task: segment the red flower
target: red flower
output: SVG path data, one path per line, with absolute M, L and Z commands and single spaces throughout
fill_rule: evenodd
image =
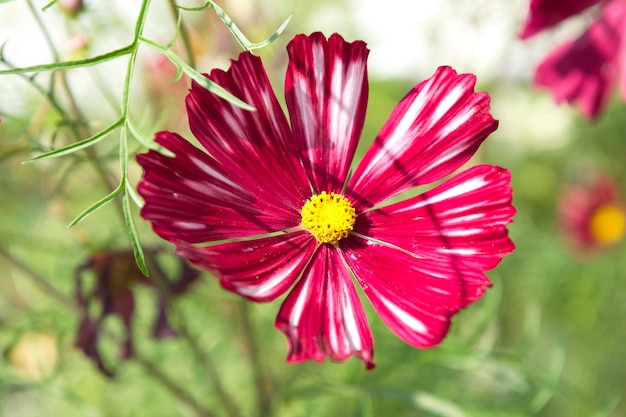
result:
M 616 83 L 620 84 L 622 97 L 626 100 L 626 0 L 574 0 L 570 1 L 552 0 L 531 0 L 530 11 L 524 27 L 520 36 L 525 39 L 544 29 L 549 28 L 599 2 L 598 12 L 599 16 L 578 39 L 569 41 L 555 48 L 542 62 L 537 68 L 534 81 L 535 85 L 549 88 L 557 102 L 577 103 L 585 116 L 594 119 L 610 99 L 612 89 Z
M 600 177 L 585 183 L 569 185 L 563 192 L 559 199 L 559 217 L 562 230 L 575 247 L 583 251 L 586 256 L 590 250 L 598 249 L 616 244 L 621 241 L 626 233 L 626 206 L 620 196 L 616 184 L 607 177 Z
M 171 158 L 153 151 L 136 157 L 146 172 L 138 188 L 146 203 L 141 213 L 159 235 L 175 244 L 179 254 L 218 276 L 223 287 L 254 301 L 272 301 L 289 291 L 274 323 L 290 341 L 289 363 L 310 359 L 322 361 L 326 356 L 337 362 L 356 355 L 373 368 L 373 340 L 351 273 L 387 326 L 409 345 L 425 348 L 440 343 L 449 329 L 451 316 L 480 297 L 490 283 L 484 273 L 514 249 L 505 227 L 515 212 L 507 169 L 481 164 L 457 175 L 421 195 L 394 204 L 380 205 L 409 189 L 440 180 L 466 163 L 498 124 L 489 113 L 489 95 L 474 92 L 475 77 L 443 66 L 429 79 L 414 87 L 395 109 L 352 176 L 348 175 L 364 122 L 368 91 L 366 62 L 368 51 L 363 42 L 346 43 L 337 33 L 328 39 L 318 32 L 310 36 L 297 35 L 288 46 L 289 60 L 285 86 L 290 125 L 271 87 L 260 58 L 244 51 L 228 71 L 214 70 L 208 77 L 256 108 L 254 112 L 242 110 L 194 84 L 186 100 L 191 130 L 205 150 L 200 150 L 175 133 L 159 132 L 155 140 L 175 155 Z

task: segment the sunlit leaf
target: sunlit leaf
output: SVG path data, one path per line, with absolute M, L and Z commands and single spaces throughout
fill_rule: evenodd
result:
M 469 415 L 464 412 L 455 404 L 451 401 L 427 392 L 422 391 L 414 394 L 413 402 L 417 408 L 436 416 L 447 417 L 469 417 Z

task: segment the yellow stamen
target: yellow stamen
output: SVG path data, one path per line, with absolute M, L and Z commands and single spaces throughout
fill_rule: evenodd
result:
M 302 218 L 302 226 L 308 230 L 314 235 L 319 242 L 335 244 L 341 239 L 347 237 L 349 233 L 353 228 L 357 216 L 354 208 L 348 200 L 339 194 L 322 192 L 309 198 L 304 205 L 301 212 Z
M 626 232 L 626 214 L 622 208 L 614 205 L 604 205 L 595 210 L 591 217 L 589 225 L 591 235 L 599 244 L 608 245 L 614 244 L 621 240 Z

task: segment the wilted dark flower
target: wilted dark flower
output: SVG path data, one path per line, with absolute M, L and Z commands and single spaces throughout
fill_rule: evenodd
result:
M 83 310 L 83 315 L 77 331 L 76 346 L 95 362 L 102 373 L 108 376 L 113 376 L 113 370 L 106 366 L 99 350 L 98 344 L 104 320 L 109 316 L 118 315 L 125 327 L 125 334 L 119 354 L 120 359 L 125 360 L 133 355 L 132 331 L 132 319 L 135 307 L 134 288 L 138 283 L 158 288 L 158 311 L 153 329 L 152 336 L 156 338 L 175 336 L 176 332 L 170 326 L 167 317 L 166 295 L 171 296 L 184 293 L 200 274 L 181 258 L 177 257 L 179 269 L 175 278 L 167 275 L 157 258 L 160 249 L 154 248 L 145 251 L 146 259 L 155 279 L 147 279 L 136 266 L 132 250 L 106 251 L 96 253 L 76 270 L 76 299 Z M 94 289 L 89 293 L 85 290 L 84 279 L 86 271 L 92 271 L 96 278 Z M 90 307 L 97 303 L 100 303 L 100 312 L 94 316 L 90 311 Z M 157 280 L 161 281 L 163 285 L 157 285 Z

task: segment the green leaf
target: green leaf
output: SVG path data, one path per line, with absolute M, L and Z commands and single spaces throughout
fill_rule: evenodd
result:
M 121 119 L 95 135 L 80 141 L 58 149 L 53 150 L 24 161 L 23 163 L 29 163 L 45 159 L 58 157 L 69 154 L 88 147 L 96 143 L 113 131 L 123 125 L 123 120 Z
M 146 276 L 150 276 L 147 268 L 144 254 L 134 222 L 132 217 L 132 213 L 130 207 L 130 201 L 128 197 L 128 194 L 125 189 L 122 200 L 125 225 L 128 233 L 131 245 L 137 265 L 141 271 Z
M 204 88 L 216 95 L 241 108 L 250 111 L 255 111 L 256 109 L 230 93 L 223 88 L 206 77 L 191 67 L 186 63 L 177 55 L 173 52 L 165 47 L 148 39 L 141 37 L 140 39 L 144 44 L 166 56 L 171 62 L 175 64 L 178 69 L 194 80 Z
M 0 4 L 7 3 L 11 1 L 15 1 L 13 0 L 0 0 Z M 54 0 L 57 1 L 59 0 Z
M 133 44 L 124 47 L 95 57 L 85 59 L 38 65 L 27 67 L 22 67 L 12 68 L 4 70 L 0 70 L 0 75 L 20 74 L 41 72 L 48 71 L 64 70 L 95 65 L 115 59 L 133 52 L 137 47 Z
M 85 218 L 114 199 L 123 189 L 123 182 L 118 187 L 109 194 L 98 201 L 78 215 L 67 227 L 70 228 L 74 226 L 80 222 Z

